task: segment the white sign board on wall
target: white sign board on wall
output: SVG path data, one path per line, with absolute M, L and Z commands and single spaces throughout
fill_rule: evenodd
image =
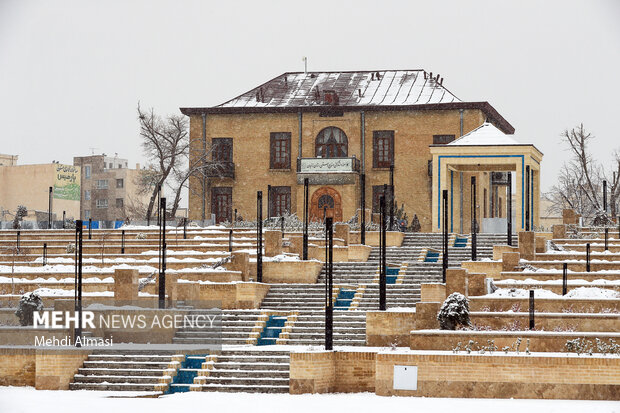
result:
M 417 390 L 418 370 L 417 366 L 401 366 L 395 365 L 394 368 L 393 382 L 393 386 L 394 390 Z

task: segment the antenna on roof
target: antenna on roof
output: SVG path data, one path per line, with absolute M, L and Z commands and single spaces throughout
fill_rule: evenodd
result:
M 94 155 L 95 154 L 95 150 L 99 148 L 91 147 L 89 147 L 89 148 L 91 151 L 91 155 Z
M 307 62 L 308 58 L 305 56 L 301 58 L 304 63 L 304 74 L 307 74 Z

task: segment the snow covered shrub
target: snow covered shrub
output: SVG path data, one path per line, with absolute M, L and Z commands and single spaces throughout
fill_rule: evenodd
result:
M 37 294 L 33 292 L 28 292 L 21 297 L 18 304 L 18 308 L 15 313 L 19 319 L 21 326 L 28 326 L 33 324 L 33 315 L 34 311 L 40 311 L 43 309 L 43 305 L 41 297 Z
M 23 219 L 23 218 L 27 216 L 27 208 L 22 205 L 18 205 L 16 213 L 13 222 L 12 227 L 13 225 L 13 229 L 17 229 L 21 228 L 21 223 Z
M 595 212 L 595 216 L 592 220 L 592 226 L 600 227 L 603 226 L 613 225 L 613 221 L 611 219 L 605 211 L 601 209 L 599 209 Z
M 68 243 L 66 247 L 66 253 L 71 254 L 71 253 L 75 253 L 76 247 L 75 243 Z
M 136 237 L 137 240 L 145 240 L 147 238 L 146 233 L 141 232 L 137 234 Z
M 455 292 L 446 298 L 437 316 L 437 318 L 440 324 L 440 329 L 445 330 L 455 330 L 458 326 L 468 327 L 471 325 L 469 317 L 469 307 L 467 298 L 463 295 L 457 292 Z

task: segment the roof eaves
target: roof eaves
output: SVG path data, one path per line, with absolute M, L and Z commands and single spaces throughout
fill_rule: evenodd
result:
M 422 110 L 442 110 L 465 109 L 477 109 L 483 111 L 487 117 L 495 121 L 498 128 L 507 134 L 513 134 L 515 130 L 513 126 L 504 118 L 487 102 L 451 102 L 449 103 L 442 103 L 411 105 L 357 105 L 329 107 L 331 109 L 337 108 L 343 111 L 383 111 Z M 204 114 L 244 114 L 267 113 L 287 113 L 308 112 L 320 112 L 326 110 L 328 107 L 324 105 L 317 105 L 313 106 L 296 106 L 274 107 L 195 107 L 191 108 L 185 107 L 179 109 L 186 116 Z

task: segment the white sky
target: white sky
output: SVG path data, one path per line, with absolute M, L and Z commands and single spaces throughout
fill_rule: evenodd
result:
M 464 101 L 489 101 L 515 128 L 519 139 L 534 142 L 544 153 L 543 190 L 551 186 L 567 153 L 561 149 L 559 133 L 582 122 L 597 138 L 592 151 L 597 158 L 609 162 L 612 149 L 620 148 L 617 120 L 620 109 L 620 1 L 402 1 L 220 2 L 194 1 L 52 1 L 0 0 L 0 153 L 18 154 L 20 164 L 60 161 L 71 164 L 73 156 L 104 152 L 144 164 L 138 137 L 135 108 L 138 101 L 160 113 L 178 112 L 180 106 L 215 106 L 285 71 L 303 71 L 302 56 L 309 56 L 309 70 L 424 69 L 444 76 L 444 85 Z

